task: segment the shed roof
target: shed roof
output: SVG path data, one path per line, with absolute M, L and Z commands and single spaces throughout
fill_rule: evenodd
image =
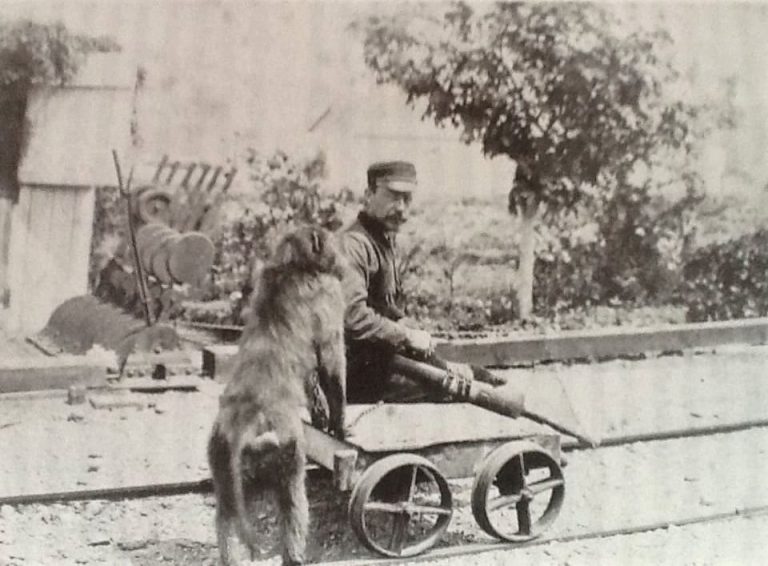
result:
M 70 186 L 115 185 L 116 179 L 111 150 L 115 149 L 123 155 L 129 146 L 130 101 L 131 89 L 108 86 L 87 86 L 81 85 L 61 88 L 39 89 L 32 94 L 27 112 L 31 126 L 28 144 L 19 169 L 19 179 L 22 184 L 33 185 Z
M 39 88 L 32 92 L 26 114 L 31 125 L 26 149 L 19 168 L 19 179 L 22 184 L 32 185 L 71 186 L 116 185 L 116 179 L 111 150 L 116 149 L 123 155 L 131 142 L 129 135 L 132 87 L 136 71 L 120 53 L 91 55 L 72 82 L 66 86 Z

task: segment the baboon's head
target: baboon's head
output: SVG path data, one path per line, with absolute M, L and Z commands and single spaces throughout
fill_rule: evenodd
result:
M 343 279 L 343 259 L 338 250 L 335 238 L 330 231 L 316 226 L 303 226 L 286 235 L 278 246 L 274 258 L 273 263 L 277 266 L 307 273 L 324 273 L 333 275 L 340 279 Z

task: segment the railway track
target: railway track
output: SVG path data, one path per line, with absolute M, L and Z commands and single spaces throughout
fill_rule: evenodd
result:
M 140 485 L 27 494 L 0 497 L 0 505 L 11 505 L 16 506 L 98 500 L 112 501 L 174 496 L 192 494 L 204 494 L 212 492 L 212 481 L 206 478 L 201 480 L 180 482 L 162 482 Z M 756 428 L 768 428 L 768 418 L 764 419 L 753 419 L 719 425 L 687 428 L 611 437 L 603 439 L 598 447 L 590 447 L 574 441 L 564 441 L 561 449 L 567 453 L 571 452 L 588 451 L 592 452 L 634 444 L 708 436 L 744 431 Z M 327 473 L 313 464 L 309 464 L 308 469 L 310 480 L 313 476 Z
M 747 521 L 768 517 L 768 498 L 758 499 L 754 505 L 738 504 L 726 510 L 717 508 L 670 518 L 661 509 L 657 515 L 665 517 L 619 526 L 613 523 L 596 528 L 569 528 L 563 533 L 547 535 L 524 544 L 510 544 L 495 542 L 462 542 L 456 545 L 450 539 L 448 545 L 435 548 L 424 555 L 402 560 L 357 556 L 334 556 L 331 561 L 315 562 L 329 566 L 369 566 L 391 564 L 413 564 L 431 562 L 442 565 L 464 564 L 472 560 L 472 564 L 487 564 L 481 556 L 503 556 L 492 564 L 504 564 L 511 560 L 524 559 L 531 552 L 549 553 L 551 548 L 563 548 L 602 539 L 591 544 L 602 545 L 604 540 L 614 537 L 632 537 L 646 533 L 675 532 L 697 526 L 724 524 L 741 519 Z M 85 490 L 18 498 L 4 498 L 0 503 L 0 509 L 7 505 L 15 506 L 21 514 L 26 506 L 51 507 L 50 516 L 61 513 L 62 504 L 74 504 L 73 510 L 86 509 L 75 503 L 98 499 L 120 502 L 127 500 L 154 500 L 151 509 L 163 509 L 167 519 L 186 512 L 177 496 L 204 494 L 210 492 L 210 483 L 206 480 L 171 484 L 158 484 L 101 490 Z M 618 450 L 631 444 L 640 444 L 646 450 L 654 450 L 654 446 L 678 440 L 677 450 L 689 439 L 710 442 L 709 437 L 720 436 L 719 445 L 726 445 L 731 438 L 743 433 L 766 435 L 768 422 L 745 421 L 724 426 L 627 436 L 614 438 L 592 451 L 570 450 L 573 455 L 583 459 L 573 464 L 584 471 L 587 462 L 603 453 Z M 0 513 L 0 542 L 2 542 L 2 517 Z M 211 553 L 214 547 L 199 542 Z M 116 544 L 107 542 L 107 536 L 99 545 Z M 181 564 L 185 562 L 169 560 L 173 564 Z M 188 547 L 192 542 L 184 542 L 181 546 Z M 132 513 L 136 513 L 136 507 L 130 507 Z M 566 481 L 569 474 L 566 467 Z M 40 513 L 39 507 L 33 510 Z M 582 564 L 578 561 L 570 564 Z
M 626 381 L 627 390 L 644 394 L 651 391 L 662 400 L 674 398 L 681 392 L 685 393 L 695 386 L 686 384 L 678 388 L 674 380 L 670 380 L 670 373 L 680 374 L 689 362 L 699 368 L 718 363 L 731 371 L 729 376 L 722 375 L 723 379 L 734 380 L 725 386 L 734 391 L 743 391 L 736 396 L 708 399 L 709 407 L 720 407 L 718 419 L 725 417 L 732 422 L 678 427 L 673 426 L 697 421 L 690 419 L 684 423 L 671 414 L 667 421 L 662 417 L 655 425 L 663 425 L 649 432 L 636 432 L 603 437 L 599 448 L 587 449 L 574 441 L 564 440 L 563 449 L 571 463 L 565 470 L 566 485 L 574 485 L 575 492 L 565 497 L 567 501 L 579 496 L 578 491 L 584 488 L 583 476 L 592 463 L 612 458 L 614 462 L 619 456 L 602 457 L 613 450 L 625 454 L 635 451 L 634 446 L 639 453 L 658 452 L 655 447 L 670 442 L 677 442 L 678 450 L 689 451 L 688 446 L 700 441 L 710 444 L 718 442 L 727 444 L 740 435 L 753 433 L 768 438 L 768 418 L 760 418 L 762 411 L 746 405 L 746 399 L 755 400 L 755 406 L 762 404 L 763 395 L 758 374 L 762 374 L 765 354 L 756 351 L 750 359 L 742 355 L 744 363 L 756 365 L 755 376 L 744 382 L 734 381 L 744 375 L 743 368 L 730 361 L 717 361 L 720 356 L 699 360 L 672 359 L 659 363 L 665 365 L 662 371 L 650 362 L 645 372 L 659 373 L 659 384 L 663 382 L 668 389 L 659 389 L 657 382 L 649 383 L 638 374 L 633 382 Z M 682 517 L 674 517 L 674 513 L 667 515 L 661 512 L 648 520 L 629 525 L 619 522 L 608 521 L 599 528 L 586 528 L 575 531 L 571 529 L 579 525 L 570 517 L 557 519 L 556 524 L 562 521 L 569 525 L 565 533 L 553 528 L 553 536 L 547 535 L 529 543 L 512 545 L 499 543 L 475 542 L 470 538 L 455 545 L 455 538 L 447 537 L 443 546 L 434 549 L 422 557 L 409 558 L 408 562 L 438 561 L 438 563 L 462 564 L 463 559 L 471 556 L 500 551 L 516 550 L 525 553 L 527 549 L 541 548 L 545 545 L 571 545 L 594 540 L 664 531 L 721 523 L 732 522 L 738 519 L 757 520 L 768 515 L 768 497 L 758 498 L 753 501 L 740 501 L 725 510 L 722 505 L 699 509 Z M 204 515 L 210 512 L 210 497 L 202 497 L 211 492 L 210 480 L 200 479 L 194 481 L 159 483 L 39 493 L 0 497 L 0 563 L 3 563 L 3 508 L 12 507 L 22 514 L 28 509 L 30 514 L 41 513 L 55 515 L 62 507 L 77 515 L 93 501 L 115 501 L 115 507 L 125 509 L 132 501 L 141 508 L 156 509 L 160 506 L 167 521 L 183 512 L 177 509 L 180 501 L 193 501 L 196 509 L 206 509 Z M 391 559 L 365 558 L 360 557 L 348 558 L 349 554 L 341 553 L 322 557 L 326 564 L 350 565 L 355 564 L 395 564 L 400 563 Z M 711 377 L 699 376 L 693 383 L 701 382 L 700 388 L 711 398 Z M 630 400 L 619 401 L 622 411 L 633 411 L 643 403 L 634 398 Z M 609 377 L 606 381 L 609 387 L 602 394 L 615 401 L 617 383 Z M 694 403 L 695 412 L 710 418 L 713 413 L 704 406 L 702 410 Z M 627 432 L 651 428 L 650 421 L 645 420 L 642 426 L 628 427 Z M 325 472 L 318 469 L 309 472 L 321 480 Z M 731 451 L 724 456 L 714 457 L 716 461 L 730 458 L 735 452 Z M 197 563 L 168 559 L 172 564 Z M 658 404 L 660 413 L 664 414 L 668 409 L 662 404 Z M 209 543 L 205 543 L 208 551 L 214 547 Z M 573 502 L 573 506 L 583 506 L 583 503 Z M 601 373 L 597 367 L 589 372 Z M 692 414 L 695 419 L 703 418 L 698 414 Z M 755 475 L 762 472 L 758 469 L 754 469 Z M 721 441 L 709 440 L 717 436 Z M 695 457 L 699 465 L 704 461 Z M 706 419 L 701 423 L 712 423 Z M 156 562 L 144 562 L 140 564 L 150 564 Z M 618 368 L 624 374 L 625 368 Z M 608 428 L 604 430 L 624 430 Z M 199 472 L 205 473 L 202 467 Z
M 660 521 L 630 527 L 592 530 L 563 536 L 543 536 L 526 543 L 471 543 L 458 546 L 437 548 L 426 554 L 409 558 L 406 563 L 411 564 L 442 561 L 494 552 L 512 551 L 524 548 L 539 547 L 555 543 L 564 544 L 620 536 L 628 536 L 675 528 L 714 523 L 735 519 L 768 516 L 768 504 L 733 509 L 733 511 L 707 514 L 678 520 Z M 381 566 L 402 563 L 402 561 L 384 558 L 364 559 L 356 558 L 323 563 L 323 566 Z

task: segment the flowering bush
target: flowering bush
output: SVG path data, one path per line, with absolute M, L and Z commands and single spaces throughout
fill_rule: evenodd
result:
M 684 281 L 681 287 L 681 295 L 687 310 L 687 320 L 694 321 L 722 320 L 763 316 L 768 315 L 768 230 L 762 229 L 754 233 L 720 243 L 714 243 L 698 250 L 684 268 Z

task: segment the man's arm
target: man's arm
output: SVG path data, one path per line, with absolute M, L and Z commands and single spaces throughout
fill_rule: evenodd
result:
M 348 268 L 343 281 L 343 286 L 346 304 L 345 319 L 345 329 L 349 337 L 356 340 L 382 341 L 397 347 L 407 342 L 408 332 L 406 328 L 374 311 L 367 303 L 368 296 L 369 274 L 375 266 L 376 259 L 370 245 L 364 241 L 364 237 L 353 233 L 346 233 L 341 239 L 341 248 L 348 262 Z

